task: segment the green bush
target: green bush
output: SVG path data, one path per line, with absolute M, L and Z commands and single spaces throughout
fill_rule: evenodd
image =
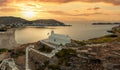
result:
M 0 61 L 0 65 L 2 62 L 3 61 Z
M 102 37 L 91 39 L 85 42 L 95 43 L 93 44 L 98 43 L 106 43 L 116 41 L 114 40 L 118 39 L 118 36 L 116 35 L 107 35 Z
M 63 49 L 55 55 L 59 58 L 69 57 L 67 56 L 71 55 L 76 55 L 76 51 L 72 49 Z
M 59 65 L 49 65 L 48 68 L 54 70 L 61 70 Z
M 102 61 L 100 59 L 92 58 L 88 60 L 90 61 L 88 62 L 93 63 L 102 63 Z
M 108 37 L 112 38 L 115 37 L 119 37 L 117 35 L 111 34 L 112 35 L 107 35 L 103 37 Z
M 16 58 L 20 56 L 25 55 L 25 51 L 21 50 L 17 50 L 17 52 L 13 51 L 10 53 L 12 54 L 10 54 L 12 58 Z
M 49 61 L 48 60 L 44 62 L 45 67 L 49 65 Z
M 0 32 L 2 32 L 7 31 L 7 28 L 5 26 L 4 28 L 0 28 Z
M 42 47 L 38 49 L 39 51 L 48 53 L 52 51 L 52 48 L 46 46 L 42 46 Z
M 74 40 L 74 42 L 80 45 L 81 46 L 83 46 L 87 44 L 83 41 L 80 41 Z
M 67 64 L 67 62 L 69 62 L 70 57 L 75 56 L 77 56 L 77 54 L 75 50 L 71 49 L 62 49 L 60 52 L 56 53 L 56 57 L 59 59 L 58 64 L 60 65 L 64 63 Z
M 4 52 L 7 52 L 9 50 L 7 49 L 0 49 L 0 54 Z

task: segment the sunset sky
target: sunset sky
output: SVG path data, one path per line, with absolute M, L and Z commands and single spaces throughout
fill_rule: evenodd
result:
M 63 21 L 109 21 L 116 22 L 120 21 L 120 0 L 0 0 L 0 16 L 12 16 L 21 17 L 29 20 L 42 19 L 55 19 Z

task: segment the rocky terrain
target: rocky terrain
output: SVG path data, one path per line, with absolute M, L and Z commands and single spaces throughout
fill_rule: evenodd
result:
M 11 24 L 17 24 L 22 23 L 26 21 L 28 21 L 19 17 L 6 16 L 2 16 L 4 17 L 0 17 L 0 24 L 10 25 Z
M 55 55 L 54 57 L 50 58 L 48 58 L 42 55 L 40 55 L 36 53 L 31 51 L 29 55 L 29 64 L 31 69 L 34 70 L 42 70 L 40 69 L 45 70 L 97 70 L 95 69 L 100 70 L 119 70 L 120 68 L 120 43 L 118 42 L 114 43 L 115 42 L 111 43 L 107 43 L 106 45 L 92 46 L 86 46 L 88 45 L 77 47 L 71 46 L 73 47 L 67 47 L 62 50 Z M 34 45 L 36 50 L 39 50 L 40 52 L 40 47 L 42 47 L 40 43 L 39 42 L 35 42 L 37 43 L 34 43 L 22 45 L 20 47 L 14 48 L 16 49 L 6 51 L 1 53 L 0 55 L 2 56 L 1 60 L 9 57 L 12 58 L 14 58 L 15 62 L 20 70 L 25 70 L 25 51 L 26 47 L 28 47 L 30 45 Z M 3 56 L 4 54 L 4 58 Z
M 29 64 L 31 69 L 34 70 L 120 70 L 120 40 L 119 36 L 114 29 L 115 28 L 119 31 L 119 25 L 118 27 L 114 27 L 112 30 L 114 30 L 114 33 L 111 35 L 106 36 L 98 38 L 91 39 L 87 41 L 81 41 L 71 40 L 73 41 L 69 44 L 66 44 L 62 50 L 60 52 L 56 53 L 56 55 L 51 58 L 45 57 L 47 56 L 40 55 L 32 51 L 30 52 L 29 57 Z M 17 66 L 20 70 L 25 70 L 25 53 L 26 47 L 28 47 L 30 45 L 34 45 L 36 50 L 47 53 L 51 52 L 52 48 L 48 48 L 48 46 L 44 45 L 39 42 L 34 42 L 36 43 L 31 43 L 22 45 L 11 50 L 1 49 L 0 52 L 0 57 L 3 57 L 1 58 L 0 59 L 1 61 L 6 58 L 14 58 L 15 62 Z M 6 69 L 9 70 L 11 69 Z
M 9 29 L 9 30 L 4 32 L 0 32 L 0 48 L 12 49 L 17 46 L 17 43 L 15 39 L 15 29 Z

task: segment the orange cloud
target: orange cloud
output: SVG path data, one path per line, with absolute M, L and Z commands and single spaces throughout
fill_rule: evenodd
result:
M 93 8 L 89 8 L 86 10 L 98 10 L 102 8 L 99 7 L 95 7 Z
M 9 12 L 18 11 L 22 11 L 20 9 L 12 7 L 1 7 L 0 10 L 2 12 Z
M 3 12 L 7 12 L 10 11 L 8 12 L 13 11 L 16 9 L 10 8 L 0 8 L 0 11 Z
M 109 3 L 115 5 L 120 5 L 120 0 L 0 0 L 0 5 L 5 5 L 12 2 L 18 3 L 21 2 L 25 2 L 23 3 L 27 2 L 25 3 L 30 2 L 34 2 L 39 3 L 37 2 L 42 2 L 55 3 L 65 3 L 77 1 L 80 2 L 84 2 L 93 3 L 100 2 Z
M 76 14 L 72 14 L 62 11 L 44 11 L 42 12 L 46 12 L 51 14 L 58 15 L 71 16 L 86 16 L 99 15 L 111 15 L 109 14 L 97 12 L 93 13 L 88 13 Z

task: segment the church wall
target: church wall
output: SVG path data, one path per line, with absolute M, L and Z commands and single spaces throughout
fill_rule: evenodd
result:
M 69 43 L 71 42 L 70 38 L 66 37 L 67 38 L 56 37 L 53 35 L 49 37 L 49 41 L 52 43 L 61 45 L 60 44 L 66 45 L 64 44 Z

